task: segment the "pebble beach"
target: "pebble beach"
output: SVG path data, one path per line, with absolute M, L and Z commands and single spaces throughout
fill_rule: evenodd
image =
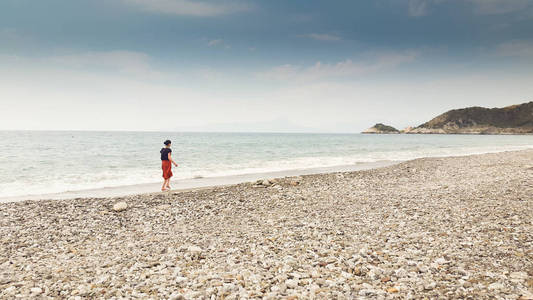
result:
M 533 150 L 526 150 L 456 157 L 423 158 L 371 170 L 298 176 L 187 191 L 176 191 L 110 198 L 81 198 L 66 200 L 26 201 L 0 204 L 0 299 L 75 299 L 97 298 L 114 299 L 475 299 L 533 299 Z

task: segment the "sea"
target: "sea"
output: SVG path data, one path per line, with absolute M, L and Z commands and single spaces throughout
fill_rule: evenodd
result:
M 209 133 L 187 132 L 47 131 L 0 131 L 0 198 L 16 197 L 108 188 L 162 182 L 160 154 L 164 139 L 172 140 L 173 157 L 180 166 L 174 169 L 173 185 L 199 179 L 251 174 L 256 174 L 366 164 L 380 162 L 393 162 L 425 157 L 457 156 L 533 148 L 533 135 L 397 135 L 282 133 Z

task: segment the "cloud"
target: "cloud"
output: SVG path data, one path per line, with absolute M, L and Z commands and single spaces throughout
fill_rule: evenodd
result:
M 408 12 L 409 16 L 415 17 L 426 16 L 428 13 L 428 1 L 424 0 L 409 0 L 408 3 Z
M 89 71 L 103 72 L 112 73 L 124 76 L 149 79 L 150 78 L 158 78 L 163 75 L 152 66 L 150 56 L 141 52 L 118 50 L 113 51 L 93 51 L 47 57 L 33 61 L 33 63 L 52 66 L 56 68 Z
M 520 11 L 527 8 L 532 6 L 533 1 L 529 0 L 467 0 L 474 5 L 474 12 L 478 14 L 485 15 L 503 14 Z
M 225 49 L 231 49 L 231 45 L 228 44 L 225 40 L 221 39 L 210 39 L 212 40 L 207 40 L 207 46 L 210 47 L 221 47 Z
M 312 81 L 316 80 L 331 79 L 363 75 L 395 67 L 401 64 L 411 62 L 415 60 L 417 53 L 413 52 L 407 52 L 395 54 L 387 54 L 377 57 L 371 62 L 355 62 L 349 59 L 332 64 L 323 63 L 319 61 L 313 65 L 306 67 L 289 64 L 278 66 L 263 72 L 257 73 L 258 77 L 263 79 L 278 80 Z
M 3 27 L 5 28 L 0 28 L 0 40 L 4 45 L 19 46 L 29 46 L 33 41 L 33 39 L 28 34 L 20 32 L 17 28 Z
M 464 0 L 467 2 L 472 4 L 473 13 L 480 15 L 491 15 L 511 13 L 516 12 L 520 12 L 524 10 L 531 12 L 533 5 L 533 1 L 529 0 Z M 412 17 L 419 17 L 428 15 L 432 7 L 439 4 L 452 1 L 448 0 L 409 0 L 407 3 L 408 15 Z
M 325 34 L 312 33 L 303 35 L 300 36 L 305 37 L 321 41 L 338 41 L 342 39 L 340 36 L 333 34 Z
M 235 1 L 205 1 L 183 0 L 121 0 L 125 3 L 138 7 L 143 10 L 153 12 L 165 14 L 204 17 L 215 16 L 229 14 L 246 11 L 250 9 L 250 5 Z
M 19 38 L 19 35 L 17 34 L 17 30 L 13 28 L 0 28 L 0 37 L 3 39 L 15 39 Z
M 418 17 L 427 16 L 431 11 L 433 6 L 443 3 L 450 0 L 408 0 L 407 5 L 408 11 L 408 15 L 412 17 Z
M 495 54 L 500 56 L 523 57 L 528 57 L 533 58 L 533 41 L 521 40 L 514 40 L 512 41 L 506 42 L 499 45 L 495 48 Z
M 210 48 L 211 47 L 223 44 L 224 43 L 223 39 L 212 39 L 214 40 L 209 40 L 207 44 Z

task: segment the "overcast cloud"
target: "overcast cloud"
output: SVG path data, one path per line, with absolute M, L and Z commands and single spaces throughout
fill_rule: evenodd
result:
M 420 0 L 400 1 L 384 0 L 363 2 L 343 1 L 333 3 L 320 1 L 248 1 L 136 0 L 48 1 L 5 0 L 0 5 L 0 129 L 123 130 L 189 130 L 358 132 L 380 121 L 398 127 L 417 125 L 449 109 L 476 105 L 492 107 L 533 101 L 533 0 Z

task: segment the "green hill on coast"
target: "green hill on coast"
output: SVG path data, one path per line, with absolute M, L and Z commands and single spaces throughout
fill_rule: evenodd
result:
M 427 122 L 407 132 L 408 133 L 444 133 L 451 134 L 455 133 L 460 134 L 526 134 L 533 133 L 533 101 L 531 102 L 499 108 L 495 108 L 473 107 L 451 110 L 438 116 Z

